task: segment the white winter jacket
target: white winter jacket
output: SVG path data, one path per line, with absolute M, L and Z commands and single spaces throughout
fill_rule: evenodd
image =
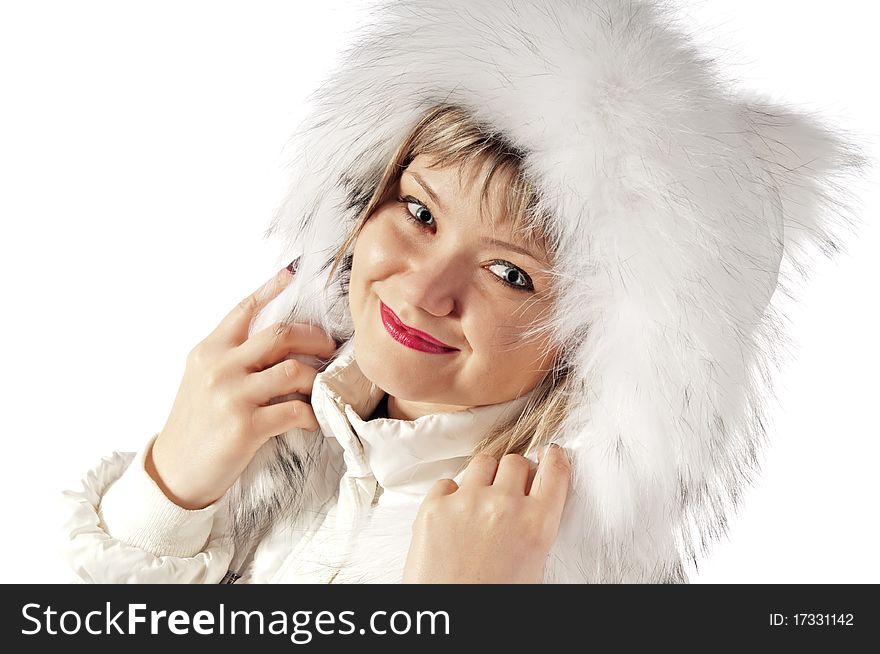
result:
M 314 438 L 329 438 L 321 466 L 324 488 L 314 493 L 315 502 L 297 515 L 276 523 L 265 537 L 251 546 L 233 543 L 223 505 L 227 496 L 200 510 L 186 510 L 168 499 L 144 469 L 144 461 L 155 436 L 138 452 L 116 452 L 104 459 L 82 479 L 82 489 L 62 493 L 67 512 L 64 550 L 78 582 L 107 583 L 335 583 L 358 580 L 363 570 L 352 570 L 348 560 L 355 548 L 384 548 L 383 542 L 354 539 L 355 527 L 377 507 L 413 518 L 430 486 L 441 477 L 460 481 L 471 451 L 497 420 L 523 408 L 530 394 L 505 403 L 425 416 L 410 421 L 371 417 L 385 394 L 363 375 L 354 358 L 353 340 L 342 347 L 337 357 L 315 380 L 311 400 L 320 428 Z M 389 579 L 402 579 L 401 554 L 391 570 L 381 562 L 384 552 L 360 551 L 358 560 L 387 567 L 377 572 Z M 409 547 L 403 538 L 391 545 L 399 554 Z

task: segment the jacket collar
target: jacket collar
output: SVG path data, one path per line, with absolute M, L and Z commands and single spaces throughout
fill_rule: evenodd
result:
M 459 481 L 476 444 L 485 436 L 495 423 L 521 411 L 535 390 L 507 402 L 455 411 L 425 415 L 413 420 L 400 420 L 388 418 L 369 419 L 385 395 L 384 391 L 371 382 L 361 371 L 354 357 L 354 339 L 349 339 L 327 368 L 316 376 L 311 398 L 313 409 L 325 437 L 336 439 L 342 447 L 348 475 L 359 477 L 373 476 L 386 493 L 390 491 L 412 495 L 424 495 L 435 481 L 442 478 L 452 478 Z

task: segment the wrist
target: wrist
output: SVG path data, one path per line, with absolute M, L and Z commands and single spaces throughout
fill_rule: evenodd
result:
M 158 438 L 153 443 L 152 447 L 148 448 L 145 454 L 144 467 L 147 473 L 168 499 L 181 508 L 189 510 L 200 510 L 213 504 L 216 500 L 206 501 L 195 498 L 185 498 L 171 490 L 168 485 L 159 473 L 154 460 L 154 451 L 158 443 Z

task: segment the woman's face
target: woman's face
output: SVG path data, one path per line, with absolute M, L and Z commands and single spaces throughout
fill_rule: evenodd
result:
M 473 177 L 474 169 L 466 169 L 460 185 L 456 166 L 428 169 L 426 155 L 418 155 L 403 173 L 399 183 L 368 219 L 355 242 L 348 298 L 355 328 L 355 357 L 364 375 L 400 403 L 405 400 L 413 416 L 505 402 L 532 390 L 543 378 L 557 351 L 547 339 L 524 341 L 522 330 L 548 315 L 551 308 L 549 264 L 545 250 L 525 244 L 501 218 L 501 197 L 494 190 L 507 181 L 499 170 L 493 177 L 487 216 L 481 221 L 479 209 L 482 174 Z M 395 339 L 385 327 L 380 302 L 389 308 L 400 321 L 456 349 L 441 354 L 412 349 Z M 493 238 L 530 249 L 532 256 L 488 240 Z

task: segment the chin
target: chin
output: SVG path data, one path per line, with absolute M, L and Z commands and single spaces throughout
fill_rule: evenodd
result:
M 406 353 L 399 352 L 400 347 L 392 341 L 381 345 L 370 339 L 361 340 L 355 335 L 355 360 L 362 373 L 375 385 L 394 397 L 404 400 L 439 403 L 444 400 L 430 397 L 442 383 L 431 370 L 427 375 L 425 370 L 420 370 L 405 362 Z
M 373 383 L 391 395 L 405 399 L 412 393 L 411 380 L 407 378 L 415 373 L 411 366 L 402 365 L 400 354 L 387 345 L 380 345 L 372 341 L 363 342 L 355 340 L 355 358 L 362 373 Z

